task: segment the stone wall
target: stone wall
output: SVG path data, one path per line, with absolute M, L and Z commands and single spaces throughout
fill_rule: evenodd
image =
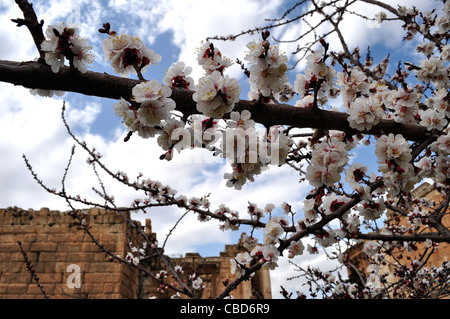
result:
M 411 260 L 419 259 L 426 249 L 427 249 L 425 243 L 416 243 L 417 250 L 410 252 L 403 251 L 400 253 L 396 250 L 392 251 L 395 259 L 390 256 L 386 256 L 386 265 L 380 268 L 380 273 L 387 273 L 391 274 L 395 271 L 393 265 L 397 262 L 404 264 L 409 264 Z M 365 241 L 361 241 L 361 242 L 351 247 L 347 252 L 349 255 L 349 259 L 351 262 L 358 270 L 362 276 L 366 276 L 369 263 L 367 256 L 363 252 Z M 438 267 L 444 262 L 449 260 L 450 252 L 450 243 L 441 242 L 426 261 L 425 265 L 427 268 Z M 437 205 L 443 201 L 442 195 L 432 187 L 433 186 L 425 182 L 418 187 L 413 191 L 413 195 L 419 198 L 425 198 L 428 200 L 432 201 Z M 356 272 L 352 267 L 348 266 L 348 274 L 352 281 L 353 282 L 361 282 Z M 442 224 L 447 227 L 450 227 L 450 208 L 442 219 Z M 392 223 L 394 214 L 397 214 L 392 211 L 388 210 L 387 215 L 387 221 Z M 402 217 L 400 221 L 400 225 L 410 226 L 406 219 Z M 395 282 L 396 279 L 392 276 L 389 276 L 386 280 Z
M 168 298 L 174 293 L 163 295 L 157 292 L 158 284 L 135 269 L 109 259 L 83 230 L 79 230 L 72 217 L 66 213 L 43 208 L 38 211 L 9 208 L 0 210 L 0 298 L 27 298 L 34 299 L 45 298 L 26 267 L 18 242 L 20 241 L 39 278 L 40 283 L 48 296 L 53 299 L 61 298 L 120 299 L 147 298 L 153 296 Z M 182 258 L 166 258 L 174 265 L 181 265 L 187 275 L 195 271 L 204 280 L 205 288 L 201 297 L 206 298 L 216 295 L 224 288 L 222 282 L 236 278 L 230 272 L 230 258 L 234 257 L 243 248 L 239 244 L 226 246 L 225 251 L 214 257 L 203 257 L 195 253 L 188 253 Z M 137 231 L 128 227 L 123 218 L 115 213 L 93 208 L 86 211 L 86 220 L 90 227 L 91 232 L 105 248 L 115 255 L 125 256 L 130 250 L 127 237 L 129 235 L 135 244 L 139 245 Z M 251 281 L 245 282 L 232 293 L 234 298 L 250 299 L 260 297 L 271 298 L 269 270 L 263 268 Z M 71 286 L 73 274 L 70 264 L 80 269 L 81 288 Z M 163 263 L 158 259 L 152 262 L 152 271 L 155 272 L 163 268 Z M 152 233 L 150 220 L 146 219 L 145 232 Z M 129 213 L 125 218 L 130 219 Z
M 225 250 L 217 256 L 209 257 L 203 257 L 197 253 L 188 253 L 183 257 L 169 259 L 172 266 L 181 265 L 185 275 L 195 273 L 199 275 L 202 279 L 205 287 L 201 293 L 200 298 L 207 299 L 216 296 L 225 288 L 224 283 L 233 281 L 238 276 L 231 274 L 230 259 L 234 258 L 238 253 L 248 251 L 241 245 L 241 241 L 234 245 L 226 245 Z M 251 280 L 242 282 L 231 294 L 235 299 L 272 299 L 270 280 L 270 274 L 268 269 L 262 267 L 254 276 Z M 144 297 L 160 296 L 154 283 L 148 278 L 143 280 L 143 285 Z M 169 292 L 164 297 L 169 299 L 173 292 Z
M 136 271 L 116 262 L 110 262 L 88 236 L 74 224 L 74 220 L 66 214 L 44 208 L 39 211 L 25 210 L 14 208 L 0 209 L 0 298 L 44 298 L 26 267 L 23 256 L 19 248 L 18 241 L 22 243 L 23 248 L 32 264 L 46 293 L 53 298 L 135 298 L 135 291 Z M 115 254 L 123 256 L 128 245 L 125 236 L 127 229 L 121 217 L 109 212 L 96 209 L 89 209 L 86 219 L 92 227 L 91 231 L 106 248 Z M 68 267 L 73 264 L 79 266 L 82 285 L 80 289 L 68 288 L 67 281 L 73 272 L 68 272 Z

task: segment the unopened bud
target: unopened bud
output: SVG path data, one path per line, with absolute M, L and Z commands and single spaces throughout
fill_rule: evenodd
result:
M 74 29 L 76 28 L 66 27 L 64 30 L 64 34 L 70 36 L 74 35 L 76 30 Z

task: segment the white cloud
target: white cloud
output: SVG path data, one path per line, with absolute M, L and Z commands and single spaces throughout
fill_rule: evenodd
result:
M 84 130 L 88 131 L 91 126 L 100 112 L 101 106 L 99 103 L 88 103 L 84 109 L 75 109 L 68 112 L 67 117 L 67 121 L 70 127 L 80 127 Z
M 28 30 L 25 26 L 17 27 L 16 24 L 11 21 L 11 19 L 23 18 L 23 14 L 16 4 L 14 3 L 5 6 L 5 10 L 0 10 L 0 25 L 1 27 L 0 40 L 2 44 L 0 47 L 0 59 L 6 59 L 15 60 L 19 56 L 24 60 L 31 60 L 38 55 L 30 34 Z

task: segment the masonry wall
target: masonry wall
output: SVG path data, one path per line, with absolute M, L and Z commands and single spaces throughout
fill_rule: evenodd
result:
M 84 231 L 77 229 L 72 218 L 64 213 L 43 208 L 39 211 L 25 210 L 18 208 L 0 209 L 0 298 L 30 298 L 35 299 L 44 297 L 26 267 L 22 253 L 17 242 L 20 241 L 38 275 L 40 283 L 51 298 L 134 298 L 136 294 L 137 271 L 116 262 L 110 262 L 103 252 L 96 246 Z M 127 229 L 121 217 L 109 212 L 96 209 L 89 209 L 86 219 L 90 225 L 92 234 L 109 250 L 114 254 L 124 256 L 127 245 L 125 236 Z M 67 281 L 73 272 L 68 272 L 68 267 L 72 264 L 78 265 L 81 272 L 81 289 L 68 288 Z

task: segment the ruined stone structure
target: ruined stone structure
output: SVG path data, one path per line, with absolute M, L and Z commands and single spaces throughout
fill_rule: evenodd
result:
M 347 268 L 350 280 L 354 282 L 359 282 L 360 280 L 359 276 L 366 276 L 368 272 L 369 260 L 362 250 L 366 241 L 362 241 L 350 248 L 347 252 L 349 255 L 349 259 L 353 266 L 358 269 L 359 275 L 356 272 L 354 268 L 350 267 Z M 421 255 L 425 251 L 426 247 L 424 243 L 416 243 L 417 250 L 410 252 L 404 252 L 401 254 L 394 251 L 395 260 L 390 256 L 386 256 L 386 265 L 382 268 L 380 268 L 380 273 L 384 273 L 386 272 L 392 274 L 394 271 L 394 264 L 398 261 L 401 263 L 407 263 L 412 260 L 419 259 Z M 426 268 L 431 268 L 433 266 L 439 267 L 444 262 L 449 260 L 450 254 L 450 243 L 440 243 L 425 264 Z M 437 204 L 443 201 L 442 195 L 433 188 L 433 186 L 427 183 L 423 183 L 412 192 L 416 197 L 423 198 L 433 201 Z M 442 220 L 443 225 L 450 227 L 450 211 L 447 211 Z M 394 218 L 395 213 L 391 211 L 387 211 L 387 222 L 389 222 Z M 400 225 L 405 224 L 406 226 L 407 222 L 404 218 L 400 221 Z M 390 275 L 387 279 L 393 279 Z
M 25 298 L 36 299 L 44 297 L 25 264 L 18 242 L 20 242 L 34 268 L 45 293 L 51 298 L 130 299 L 156 297 L 168 298 L 173 295 L 173 291 L 162 294 L 156 291 L 159 284 L 139 270 L 109 259 L 83 230 L 79 230 L 72 217 L 65 213 L 44 208 L 38 211 L 8 208 L 0 210 L 0 298 Z M 214 257 L 203 257 L 196 253 L 188 253 L 182 258 L 168 258 L 172 265 L 181 265 L 187 276 L 194 271 L 202 278 L 205 285 L 201 298 L 213 297 L 223 290 L 223 282 L 237 278 L 230 273 L 230 259 L 243 249 L 239 243 L 234 245 L 225 245 L 225 251 Z M 91 227 L 90 231 L 106 249 L 124 258 L 129 250 L 128 235 L 137 246 L 137 230 L 128 226 L 122 217 L 113 212 L 93 208 L 87 210 L 86 220 Z M 251 281 L 243 282 L 232 294 L 234 298 L 244 299 L 261 298 L 271 298 L 269 270 L 261 269 Z M 73 269 L 80 270 L 81 288 L 74 287 L 73 276 Z M 162 269 L 162 262 L 156 258 L 151 263 L 152 273 Z M 146 220 L 145 232 L 152 233 L 150 220 Z M 140 222 L 134 222 L 140 227 Z

